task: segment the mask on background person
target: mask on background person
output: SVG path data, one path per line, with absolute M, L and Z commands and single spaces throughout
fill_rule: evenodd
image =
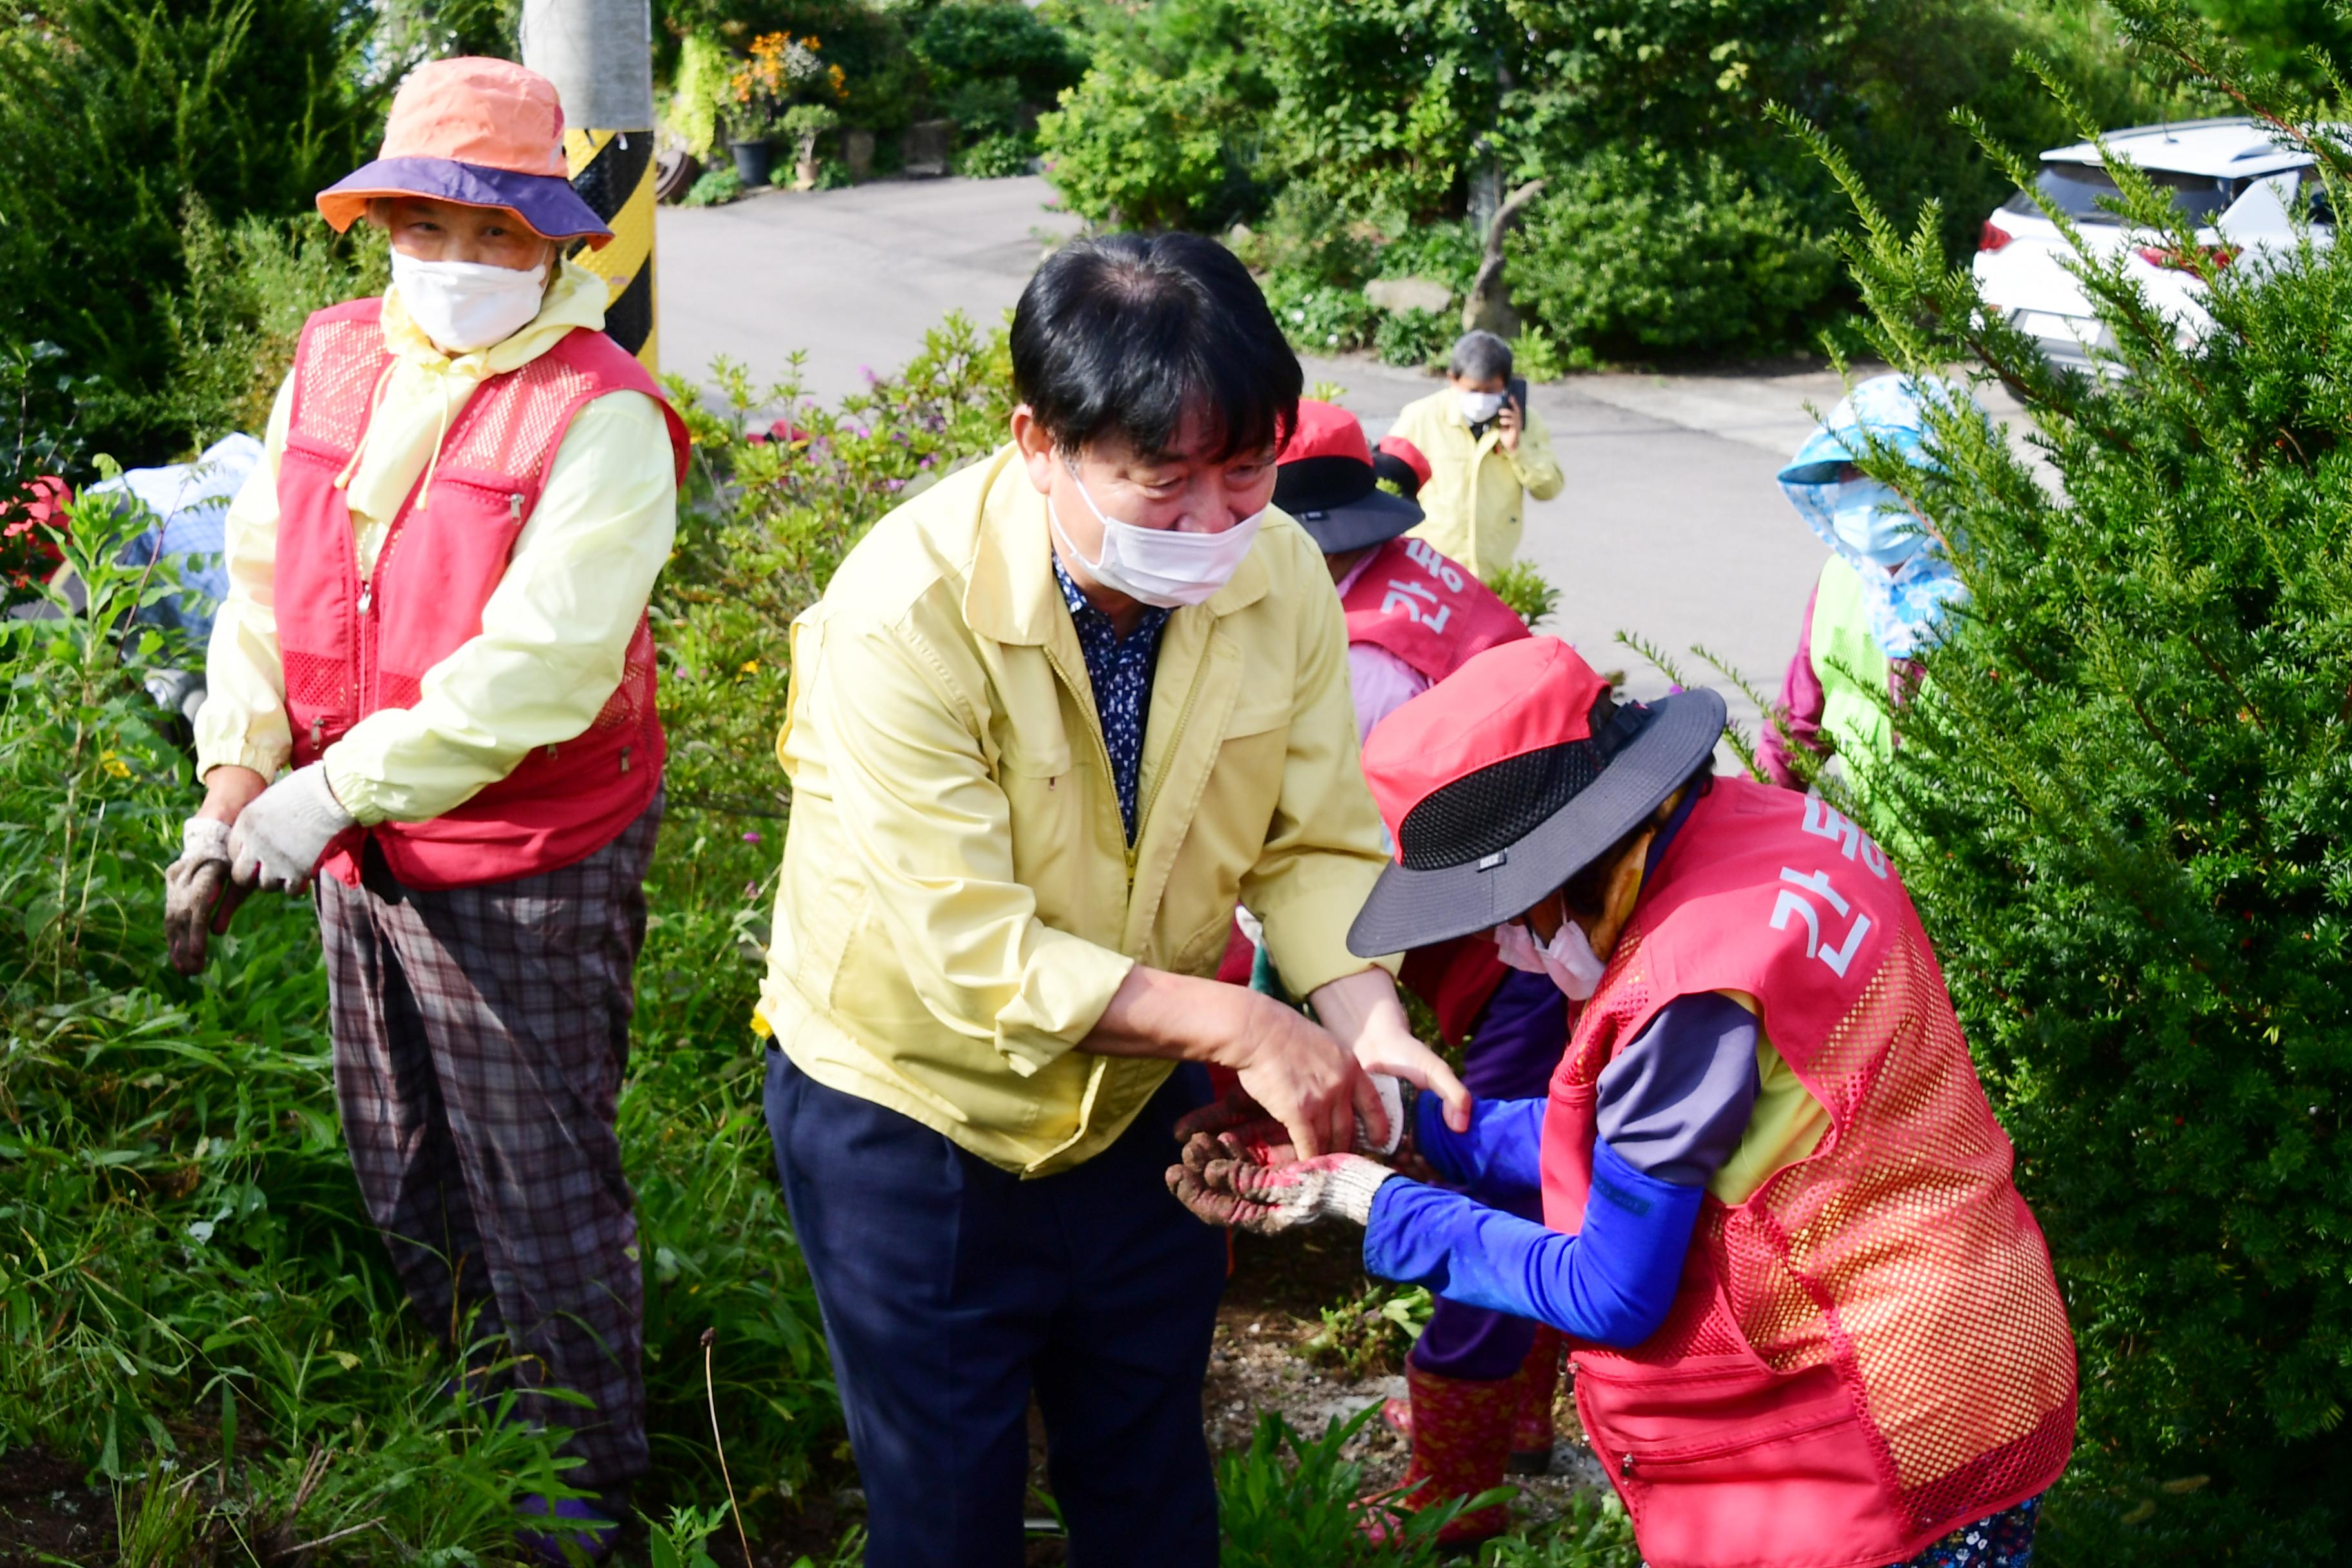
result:
M 1864 562 L 1883 569 L 1899 566 L 1917 553 L 1924 542 L 1919 520 L 1896 490 L 1881 481 L 1864 478 L 1838 484 L 1830 521 L 1837 538 Z
M 442 350 L 463 353 L 498 343 L 531 321 L 541 308 L 547 274 L 545 263 L 528 271 L 475 263 L 420 260 L 395 250 L 392 258 L 392 279 L 413 322 Z
M 1514 921 L 1494 927 L 1491 933 L 1504 964 L 1522 972 L 1546 973 L 1568 998 L 1580 1002 L 1591 997 L 1604 971 L 1606 963 L 1594 953 L 1582 929 L 1572 920 L 1564 920 L 1551 942 L 1539 949 L 1525 924 Z
M 1459 407 L 1466 422 L 1474 426 L 1487 422 L 1496 417 L 1505 401 L 1504 394 L 1497 392 L 1457 391 L 1456 395 Z
M 1218 533 L 1196 533 L 1146 528 L 1106 517 L 1073 470 L 1073 483 L 1103 529 L 1099 557 L 1090 561 L 1076 547 L 1064 530 L 1049 497 L 1048 508 L 1054 531 L 1064 549 L 1102 586 L 1155 607 L 1172 608 L 1202 603 L 1228 582 L 1248 552 L 1265 517 L 1266 508 Z

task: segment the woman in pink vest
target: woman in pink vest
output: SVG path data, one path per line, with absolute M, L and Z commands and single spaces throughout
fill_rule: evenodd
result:
M 1296 518 L 1323 551 L 1347 617 L 1350 677 L 1360 737 L 1367 740 L 1390 715 L 1486 649 L 1530 635 L 1517 614 L 1465 569 L 1421 539 L 1404 537 L 1424 516 L 1414 497 L 1430 474 L 1428 460 L 1410 443 L 1391 436 L 1373 452 L 1355 415 L 1326 402 L 1301 400 L 1297 423 L 1279 456 L 1274 502 Z M 1475 1494 L 1515 1473 L 1547 1473 L 1554 1442 L 1551 1419 L 1560 1351 L 1558 1333 L 1528 1319 L 1442 1298 L 1407 1360 L 1408 1397 L 1388 1401 L 1384 1418 L 1412 1443 L 1406 1501 Z M 1464 1047 L 1464 1083 L 1484 1100 L 1540 1094 L 1568 1041 L 1568 1003 L 1540 973 L 1518 973 L 1501 963 L 1492 943 L 1475 938 L 1420 945 L 1407 954 L 1401 979 L 1432 1005 L 1446 1040 Z M 1456 1519 L 1442 1534 L 1447 1545 L 1486 1538 L 1506 1526 L 1500 1509 Z M 1517 1208 L 1530 1219 L 1540 1211 L 1530 1199 Z
M 1349 934 L 1358 952 L 1388 952 L 1482 930 L 1584 1005 L 1547 1097 L 1479 1101 L 1467 1134 L 1409 1106 L 1412 1178 L 1355 1153 L 1274 1166 L 1196 1138 L 1170 1184 L 1202 1217 L 1265 1231 L 1330 1217 L 1364 1224 L 1367 1270 L 1556 1326 L 1570 1337 L 1579 1411 L 1654 1568 L 2023 1568 L 2039 1499 L 2068 1462 L 2076 1412 L 2074 1345 L 2042 1237 L 2011 1180 L 2012 1150 L 1986 1101 L 1929 943 L 1884 851 L 1820 800 L 1710 773 L 1725 707 L 1707 690 L 1623 704 L 1565 643 L 1536 637 L 1495 647 L 1401 710 L 1373 737 L 1364 762 L 1397 855 Z M 1542 1225 L 1505 1211 L 1534 1194 Z
M 457 1398 L 511 1382 L 522 1419 L 572 1429 L 570 1480 L 604 1497 L 554 1505 L 576 1546 L 602 1554 L 631 1480 L 646 1468 L 636 1232 L 614 1125 L 646 913 L 641 888 L 660 815 L 664 745 L 646 605 L 673 538 L 687 437 L 646 371 L 603 333 L 607 282 L 562 256 L 572 241 L 601 247 L 612 235 L 566 181 L 562 111 L 551 83 L 507 61 L 459 58 L 418 68 L 395 97 L 381 156 L 318 197 L 338 231 L 363 216 L 390 238 L 393 289 L 312 316 L 271 415 L 261 466 L 230 507 L 224 547 L 230 590 L 213 629 L 196 740 L 205 797 L 166 880 L 173 963 L 189 973 L 245 890 L 316 891 L 329 966 L 336 1095 L 363 1198 L 423 1321 L 457 1342 Z M 557 1538 L 535 1530 L 525 1543 L 561 1561 Z

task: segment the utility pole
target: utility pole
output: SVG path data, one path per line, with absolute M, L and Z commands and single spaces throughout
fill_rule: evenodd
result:
M 608 335 L 653 372 L 657 370 L 654 258 L 655 215 L 655 145 L 649 0 L 523 0 L 520 40 L 523 65 L 552 80 L 559 92 L 566 123 L 565 148 L 572 184 L 615 236 L 601 252 L 591 252 L 583 241 L 572 252 L 575 259 L 606 279 L 610 291 L 605 327 Z

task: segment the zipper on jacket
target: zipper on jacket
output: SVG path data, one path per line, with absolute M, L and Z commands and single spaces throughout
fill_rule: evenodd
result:
M 1640 1466 L 1670 1467 L 1717 1459 L 1751 1449 L 1811 1435 L 1853 1418 L 1849 1412 L 1836 1412 L 1760 1434 L 1748 1434 L 1731 1439 L 1658 1450 L 1644 1455 L 1627 1450 L 1619 1456 L 1617 1468 L 1621 1477 L 1634 1477 Z

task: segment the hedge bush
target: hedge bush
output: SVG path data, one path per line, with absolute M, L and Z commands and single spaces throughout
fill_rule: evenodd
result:
M 2049 1236 L 2082 1353 L 2083 1419 L 2075 1465 L 2048 1513 L 2050 1562 L 2338 1563 L 2352 1547 L 2352 446 L 2346 441 L 2352 400 L 2352 251 L 2300 243 L 2280 267 L 2213 266 L 2159 194 L 2116 164 L 2133 223 L 2198 258 L 2215 329 L 2187 347 L 2113 258 L 2074 262 L 2116 344 L 2096 375 L 2056 368 L 1978 299 L 1964 260 L 1948 259 L 1932 211 L 1908 231 L 1891 222 L 1853 167 L 1821 142 L 1867 226 L 1849 249 L 1874 351 L 1900 371 L 1934 376 L 1956 363 L 2016 397 L 2049 479 L 1965 408 L 1937 415 L 1942 472 L 1864 464 L 1920 498 L 1973 596 L 1899 721 L 1903 742 L 1867 810 L 1902 856 L 1991 1094 L 2018 1147 L 2020 1184 Z M 2121 12 L 2148 48 L 2250 103 L 2316 154 L 2336 210 L 2352 193 L 2352 163 L 2315 126 L 2330 110 L 2286 99 L 2167 0 L 2121 0 Z

